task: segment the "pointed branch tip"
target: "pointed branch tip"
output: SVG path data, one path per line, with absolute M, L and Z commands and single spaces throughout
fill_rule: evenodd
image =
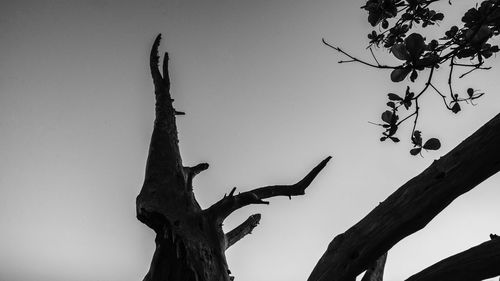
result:
M 168 52 L 165 52 L 164 55 L 163 63 L 163 67 L 162 71 L 163 73 L 163 77 L 166 83 L 169 84 L 170 82 L 169 74 L 168 70 L 168 66 L 169 56 Z
M 267 186 L 234 195 L 236 188 L 233 188 L 230 193 L 214 204 L 207 210 L 219 221 L 222 221 L 231 213 L 238 209 L 251 204 L 269 204 L 269 201 L 264 201 L 263 199 L 279 196 L 288 196 L 288 197 L 301 195 L 305 194 L 305 190 L 326 165 L 332 157 L 328 156 L 312 169 L 303 179 L 296 183 L 291 185 L 281 185 Z
M 158 49 L 161 39 L 161 34 L 160 32 L 155 39 L 151 49 L 150 56 L 150 69 L 154 84 L 155 84 L 155 88 L 158 88 L 162 82 L 163 78 L 162 78 L 160 73 L 158 67 L 159 62 Z
M 255 214 L 253 215 L 252 215 L 246 220 L 238 226 L 226 234 L 226 239 L 227 243 L 226 245 L 226 249 L 228 248 L 237 242 L 245 236 L 252 233 L 253 229 L 259 224 L 261 218 L 261 214 Z

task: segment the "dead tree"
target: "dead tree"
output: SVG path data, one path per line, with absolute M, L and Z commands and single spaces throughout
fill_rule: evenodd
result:
M 149 150 L 144 183 L 136 202 L 137 218 L 156 232 L 156 248 L 149 271 L 144 279 L 146 281 L 203 281 L 227 281 L 231 279 L 225 256 L 225 250 L 250 232 L 259 223 L 260 214 L 254 215 L 226 235 L 222 229 L 222 222 L 235 210 L 251 204 L 269 204 L 264 199 L 279 196 L 294 196 L 303 195 L 306 189 L 331 158 L 327 157 L 316 166 L 301 180 L 294 184 L 267 186 L 240 193 L 234 187 L 227 195 L 207 209 L 202 209 L 197 202 L 193 192 L 192 182 L 195 175 L 207 169 L 209 165 L 205 162 L 192 167 L 183 166 L 179 149 L 175 116 L 183 113 L 175 110 L 170 92 L 170 83 L 168 71 L 168 53 L 164 56 L 162 74 L 158 67 L 158 48 L 162 35 L 158 35 L 153 45 L 150 56 L 150 67 L 155 89 L 156 102 L 154 127 Z
M 137 218 L 156 232 L 156 248 L 149 271 L 143 281 L 177 281 L 186 280 L 225 281 L 232 280 L 225 256 L 225 250 L 252 231 L 261 218 L 259 214 L 253 215 L 232 231 L 224 233 L 221 226 L 224 220 L 235 210 L 251 204 L 269 204 L 264 199 L 279 196 L 294 196 L 303 195 L 306 189 L 332 157 L 325 158 L 302 179 L 295 184 L 268 186 L 240 193 L 234 188 L 220 200 L 207 209 L 201 209 L 193 194 L 192 183 L 194 176 L 208 168 L 208 163 L 203 163 L 190 167 L 183 166 L 179 150 L 175 116 L 184 114 L 174 109 L 168 72 L 168 53 L 164 57 L 162 74 L 158 68 L 158 49 L 161 36 L 157 36 L 151 51 L 150 64 L 155 90 L 156 101 L 155 110 L 156 114 L 147 163 L 144 183 L 136 202 Z M 386 256 L 390 248 L 407 236 L 423 228 L 456 198 L 472 189 L 500 169 L 500 113 L 445 156 L 435 162 L 423 172 L 403 185 L 359 222 L 343 233 L 334 238 L 310 275 L 307 281 L 354 281 L 357 276 L 366 270 L 363 281 L 382 281 Z M 496 238 L 446 260 L 410 277 L 409 281 L 438 280 L 471 281 L 500 275 L 500 240 Z

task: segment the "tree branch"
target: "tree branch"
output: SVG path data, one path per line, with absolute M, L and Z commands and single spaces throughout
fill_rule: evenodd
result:
M 158 49 L 161 39 L 161 34 L 158 34 L 154 41 L 150 54 L 150 69 L 153 80 L 153 81 L 155 88 L 155 92 L 161 88 L 163 86 L 164 82 L 159 70 L 158 67 L 159 62 Z M 164 66 L 167 64 L 168 60 L 168 53 L 165 53 L 164 62 Z M 166 85 L 170 86 L 169 80 L 166 80 Z M 168 69 L 166 72 L 168 78 Z M 164 76 L 165 74 L 165 67 L 164 69 Z
M 208 169 L 209 168 L 209 164 L 207 163 L 201 163 L 197 165 L 192 167 L 184 167 L 184 172 L 186 185 L 188 189 L 192 189 L 192 182 L 194 177 L 201 172 Z
M 346 61 L 339 61 L 339 63 L 356 62 L 375 68 L 384 69 L 395 69 L 401 66 L 394 66 L 382 65 L 377 61 L 375 57 L 374 58 L 377 64 L 376 65 L 362 60 L 355 57 L 351 55 L 345 51 L 340 48 L 341 47 L 334 46 L 329 43 L 323 38 L 322 37 L 322 41 L 325 45 L 350 58 L 352 60 Z
M 261 218 L 261 214 L 254 214 L 238 226 L 226 234 L 226 239 L 227 243 L 226 246 L 226 250 L 245 236 L 249 234 L 251 234 L 252 230 L 259 224 Z
M 331 158 L 330 155 L 315 167 L 300 181 L 292 185 L 278 185 L 262 187 L 235 195 L 234 194 L 236 187 L 232 189 L 229 195 L 224 197 L 206 210 L 210 214 L 220 223 L 229 215 L 236 210 L 245 206 L 252 204 L 269 204 L 269 202 L 262 200 L 267 198 L 279 196 L 288 196 L 291 200 L 291 197 L 305 194 L 305 190 L 319 173 L 326 165 Z
M 445 281 L 476 281 L 483 280 L 500 275 L 500 239 L 495 238 L 460 253 L 447 258 L 429 267 L 407 279 L 407 281 L 432 281 L 436 280 Z
M 458 197 L 467 192 L 500 170 L 500 113 L 450 152 L 436 161 L 419 175 L 409 181 L 397 190 L 374 209 L 364 218 L 345 232 L 341 243 L 335 243 L 335 249 L 332 242 L 313 270 L 307 281 L 322 281 L 331 280 L 342 281 L 351 280 L 360 274 L 375 260 L 404 238 L 426 226 L 429 222 Z
M 383 281 L 383 279 L 384 269 L 387 257 L 387 252 L 386 252 L 379 258 L 374 262 L 372 266 L 368 268 L 361 281 Z

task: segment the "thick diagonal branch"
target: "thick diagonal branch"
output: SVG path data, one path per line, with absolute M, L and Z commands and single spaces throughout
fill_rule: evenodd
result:
M 252 215 L 246 220 L 238 226 L 226 234 L 226 242 L 227 240 L 226 249 L 227 249 L 234 244 L 244 237 L 249 234 L 251 234 L 252 230 L 259 224 L 261 218 L 261 214 L 255 214 L 253 215 Z
M 442 281 L 476 281 L 488 279 L 500 275 L 500 238 L 496 238 L 447 258 L 429 267 L 407 279 L 407 281 L 433 281 L 437 280 Z
M 326 165 L 331 158 L 330 156 L 329 156 L 312 169 L 303 179 L 296 183 L 291 185 L 276 185 L 263 187 L 234 195 L 236 188 L 233 188 L 228 196 L 225 196 L 206 211 L 219 222 L 221 222 L 229 215 L 236 210 L 245 206 L 252 204 L 269 204 L 269 202 L 262 200 L 267 198 L 279 196 L 286 196 L 291 197 L 305 194 L 305 190 L 319 173 Z
M 428 168 L 420 174 L 406 183 L 381 203 L 364 218 L 342 234 L 342 243 L 331 243 L 313 270 L 307 281 L 325 281 L 329 280 L 344 281 L 351 280 L 363 272 L 370 264 L 402 239 L 423 228 L 437 215 L 459 196 L 467 192 L 500 170 L 500 113 L 450 152 L 436 161 Z

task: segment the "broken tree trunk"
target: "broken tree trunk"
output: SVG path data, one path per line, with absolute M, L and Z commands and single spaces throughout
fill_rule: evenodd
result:
M 231 281 L 224 251 L 250 232 L 259 222 L 260 214 L 254 215 L 226 235 L 222 229 L 222 223 L 226 217 L 236 210 L 250 204 L 269 204 L 262 199 L 278 196 L 293 196 L 302 195 L 313 180 L 326 165 L 330 157 L 323 160 L 300 181 L 291 185 L 268 186 L 241 193 L 235 194 L 235 188 L 226 196 L 209 208 L 204 210 L 199 206 L 193 193 L 192 181 L 195 175 L 208 168 L 208 164 L 202 163 L 192 167 L 184 167 L 180 156 L 175 116 L 185 114 L 173 109 L 173 100 L 170 94 L 170 83 L 168 71 L 168 53 L 164 56 L 162 74 L 158 68 L 158 51 L 161 35 L 158 35 L 153 44 L 150 56 L 150 67 L 155 89 L 156 102 L 154 127 L 151 139 L 143 186 L 136 200 L 136 208 L 137 218 L 156 232 L 156 248 L 149 271 L 143 281 Z
M 308 281 L 352 281 L 367 268 L 373 262 L 401 240 L 424 227 L 456 198 L 469 191 L 480 183 L 499 171 L 500 167 L 500 114 L 492 119 L 450 152 L 436 161 L 419 175 L 410 180 L 382 202 L 365 217 L 345 232 L 335 237 L 309 276 Z

